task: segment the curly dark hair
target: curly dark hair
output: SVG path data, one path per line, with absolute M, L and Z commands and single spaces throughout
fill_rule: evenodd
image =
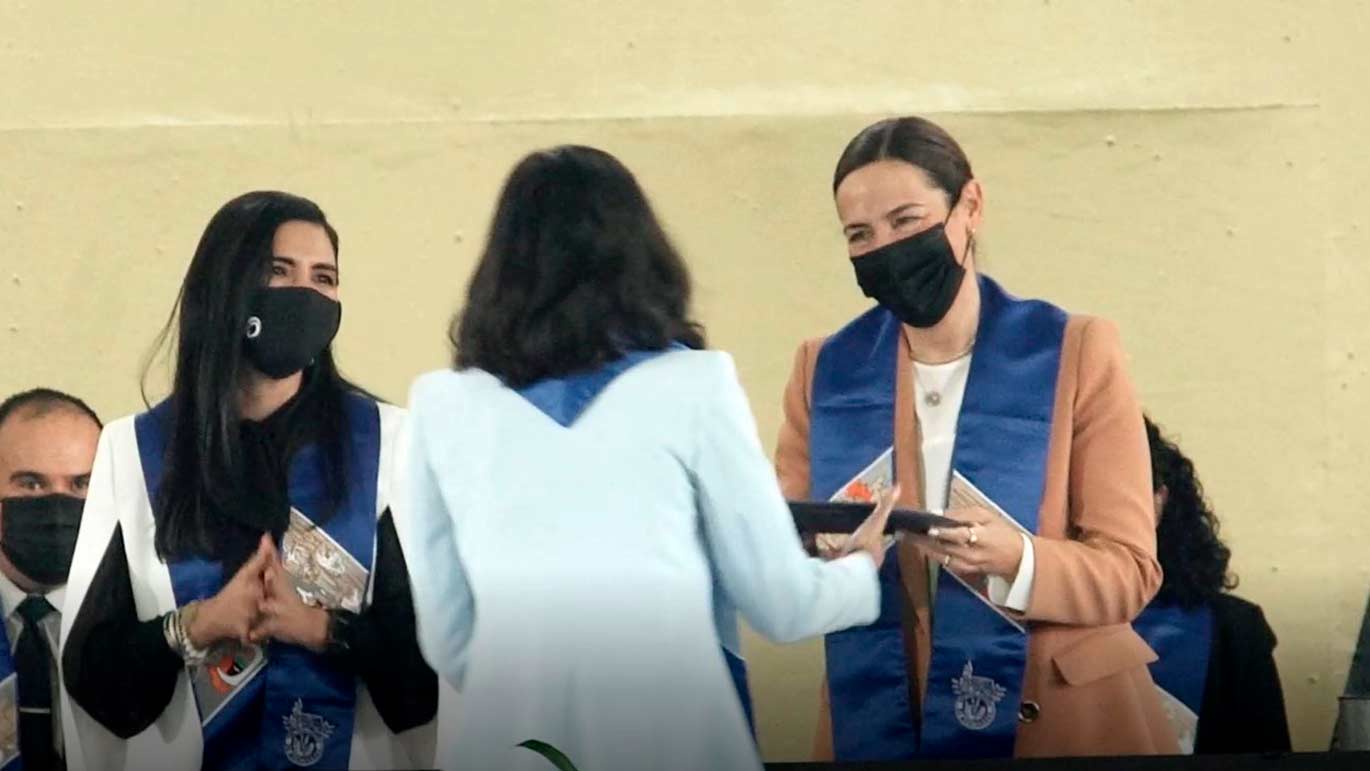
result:
M 1220 525 L 1204 496 L 1202 486 L 1195 474 L 1194 465 L 1148 416 L 1144 416 L 1153 470 L 1153 492 L 1164 491 L 1165 502 L 1159 514 L 1157 533 L 1158 557 L 1164 573 L 1164 581 L 1156 599 L 1191 607 L 1208 602 L 1218 595 L 1237 586 L 1237 578 L 1228 571 L 1231 553 L 1219 536 Z

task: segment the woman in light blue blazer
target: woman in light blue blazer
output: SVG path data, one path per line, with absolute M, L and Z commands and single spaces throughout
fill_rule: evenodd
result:
M 441 737 L 437 755 L 443 768 L 546 769 L 546 760 L 516 746 L 531 739 L 555 745 L 585 771 L 760 769 L 755 743 L 748 733 L 736 614 L 772 640 L 787 642 L 873 621 L 881 601 L 876 579 L 889 503 L 880 506 L 831 562 L 806 557 L 757 432 L 730 356 L 705 349 L 703 331 L 689 318 L 690 278 L 631 173 L 611 155 L 588 147 L 561 147 L 532 154 L 516 166 L 501 195 L 486 248 L 453 331 L 455 367 L 421 377 L 411 390 L 411 432 L 405 449 L 407 517 L 400 534 L 410 570 L 422 652 L 434 668 L 460 691 L 460 715 Z

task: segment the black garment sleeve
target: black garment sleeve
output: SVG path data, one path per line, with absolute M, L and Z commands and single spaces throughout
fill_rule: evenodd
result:
M 436 673 L 425 663 L 418 645 L 416 623 L 407 567 L 394 525 L 391 512 L 387 510 L 378 522 L 372 603 L 359 614 L 350 614 L 349 622 L 338 627 L 339 636 L 328 658 L 334 664 L 358 675 L 366 685 L 380 715 L 391 731 L 398 733 L 430 722 L 436 716 L 438 695 Z
M 1291 743 L 1282 688 L 1273 655 L 1277 641 L 1259 606 L 1230 595 L 1221 595 L 1213 602 L 1213 644 L 1195 748 L 1196 754 L 1226 754 L 1291 751 Z
M 69 694 L 86 712 L 120 738 L 130 738 L 150 726 L 169 706 L 183 662 L 169 647 L 162 632 L 162 618 L 139 622 L 134 600 L 121 528 L 117 525 L 71 628 L 63 652 L 64 681 Z

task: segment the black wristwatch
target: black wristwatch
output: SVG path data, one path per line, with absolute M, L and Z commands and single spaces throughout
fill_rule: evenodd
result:
M 346 657 L 351 655 L 354 637 L 354 624 L 357 614 L 341 609 L 329 609 L 327 612 L 329 617 L 327 629 L 327 639 L 324 650 L 324 655 L 332 657 Z

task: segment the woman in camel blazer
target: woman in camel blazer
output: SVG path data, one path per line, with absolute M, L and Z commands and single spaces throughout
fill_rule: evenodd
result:
M 899 540 L 883 574 L 885 590 L 883 617 L 870 627 L 831 635 L 815 755 L 820 759 L 873 760 L 921 756 L 1048 756 L 1172 753 L 1178 747 L 1147 670 L 1155 656 L 1129 624 L 1161 586 L 1147 440 L 1117 331 L 1108 320 L 1067 314 L 1043 302 L 1017 300 L 975 270 L 974 234 L 983 214 L 983 192 L 956 140 L 925 119 L 905 118 L 876 122 L 853 139 L 838 164 L 833 190 L 859 285 L 880 305 L 831 336 L 801 345 L 786 392 L 776 463 L 783 488 L 790 499 L 853 499 L 898 481 L 904 492 L 900 505 L 944 511 L 968 526 Z

